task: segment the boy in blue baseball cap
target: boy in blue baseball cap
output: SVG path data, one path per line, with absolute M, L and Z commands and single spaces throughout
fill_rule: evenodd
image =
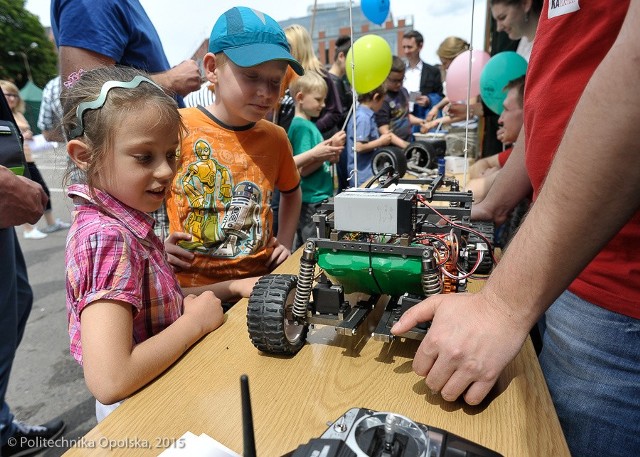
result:
M 180 165 L 167 201 L 171 232 L 167 248 L 174 265 L 181 267 L 178 277 L 182 286 L 207 286 L 224 281 L 260 276 L 272 270 L 290 255 L 301 207 L 300 179 L 286 131 L 263 118 L 278 102 L 281 82 L 288 66 L 301 76 L 305 71 L 292 56 L 284 33 L 278 24 L 268 15 L 246 7 L 234 7 L 223 14 L 214 25 L 209 42 L 209 51 L 202 60 L 207 79 L 215 85 L 215 102 L 210 105 L 180 110 L 186 129 L 180 145 Z M 273 233 L 273 216 L 270 203 L 275 187 L 281 191 L 278 233 Z M 248 279 L 245 286 L 235 292 L 247 297 L 254 282 Z

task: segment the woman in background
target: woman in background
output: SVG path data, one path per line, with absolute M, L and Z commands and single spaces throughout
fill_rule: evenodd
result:
M 54 218 L 52 211 L 50 192 L 43 178 L 36 165 L 28 142 L 34 137 L 29 124 L 24 115 L 25 109 L 25 102 L 21 97 L 18 89 L 13 82 L 4 80 L 0 80 L 0 86 L 7 100 L 17 124 L 20 129 L 25 141 L 23 147 L 29 173 L 29 177 L 35 182 L 41 185 L 49 198 L 44 215 L 47 225 L 41 232 L 36 226 L 27 223 L 23 224 L 23 235 L 25 239 L 40 239 L 44 238 L 50 233 L 69 228 L 70 224 Z

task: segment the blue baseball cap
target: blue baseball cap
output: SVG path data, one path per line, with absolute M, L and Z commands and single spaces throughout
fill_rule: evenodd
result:
M 209 52 L 216 53 L 223 52 L 235 64 L 241 67 L 250 67 L 274 60 L 285 60 L 298 75 L 304 75 L 304 70 L 300 64 L 290 53 L 290 48 L 283 30 L 275 20 L 262 12 L 245 7 L 234 7 L 223 13 L 213 26 L 209 41 Z

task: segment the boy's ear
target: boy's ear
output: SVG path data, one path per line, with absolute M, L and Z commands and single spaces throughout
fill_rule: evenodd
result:
M 294 101 L 299 103 L 303 101 L 304 95 L 302 91 L 298 91 L 295 95 L 294 97 Z
M 91 156 L 89 149 L 85 143 L 76 139 L 72 139 L 67 144 L 67 150 L 68 154 L 71 159 L 81 170 L 85 171 L 89 168 L 89 164 Z
M 208 81 L 215 84 L 217 78 L 214 71 L 218 68 L 215 55 L 213 53 L 207 52 L 203 58 L 203 62 L 204 74 Z

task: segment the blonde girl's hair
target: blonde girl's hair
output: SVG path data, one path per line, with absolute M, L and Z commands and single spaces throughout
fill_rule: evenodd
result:
M 12 82 L 5 80 L 0 80 L 0 87 L 3 92 L 9 93 L 13 93 L 17 94 L 18 98 L 18 103 L 14 109 L 14 112 L 18 112 L 24 115 L 26 108 L 25 102 L 21 96 L 19 90 L 16 85 Z
M 315 71 L 319 73 L 323 72 L 322 64 L 315 54 L 311 37 L 308 31 L 302 25 L 294 24 L 285 29 L 285 34 L 290 47 L 292 56 L 301 64 L 305 71 Z
M 452 36 L 446 38 L 440 45 L 437 50 L 437 54 L 441 59 L 446 60 L 452 60 L 460 54 L 470 48 L 470 44 L 461 38 Z
M 295 99 L 296 95 L 299 93 L 308 94 L 316 90 L 322 91 L 326 97 L 327 89 L 327 85 L 323 77 L 318 73 L 314 71 L 306 71 L 305 74 L 295 79 L 289 86 L 291 96 Z
M 91 154 L 88 160 L 88 167 L 83 175 L 92 194 L 99 176 L 104 171 L 109 152 L 118 133 L 117 128 L 127 116 L 138 115 L 141 107 L 148 108 L 149 115 L 153 116 L 158 124 L 169 125 L 178 125 L 181 136 L 185 130 L 176 101 L 165 93 L 160 87 L 153 83 L 143 82 L 134 87 L 128 88 L 116 86 L 109 90 L 101 106 L 81 112 L 82 119 L 78 120 L 76 112 L 80 104 L 98 100 L 105 83 L 129 82 L 138 76 L 150 77 L 143 72 L 125 66 L 107 66 L 83 72 L 80 78 L 69 88 L 64 86 L 60 96 L 64 114 L 62 121 L 63 130 L 67 138 L 76 137 L 85 143 Z M 74 168 L 70 167 L 64 177 L 67 182 Z M 80 133 L 76 134 L 80 122 L 82 123 Z

